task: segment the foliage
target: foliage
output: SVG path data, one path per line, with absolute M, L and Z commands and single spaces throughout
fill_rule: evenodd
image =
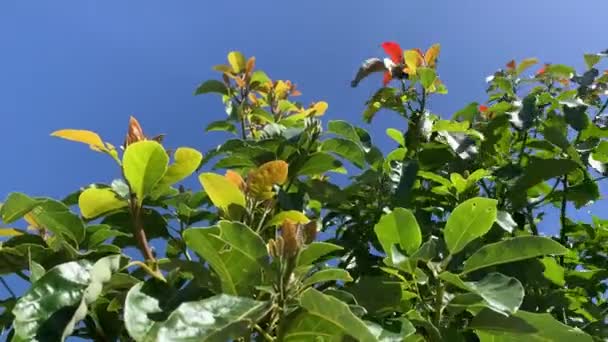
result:
M 538 60 L 512 61 L 489 77 L 486 104 L 471 103 L 448 119 L 428 110 L 433 97 L 448 93 L 438 74 L 440 46 L 402 51 L 397 43 L 382 44 L 390 59 L 367 59 L 352 86 L 376 71 L 384 72 L 384 85 L 368 99 L 362 118 L 367 121 L 388 110 L 403 118 L 403 127 L 389 128 L 386 133 L 397 145 L 384 154 L 364 129 L 337 119 L 321 124 L 329 105 L 322 100 L 306 106 L 294 100 L 301 92 L 288 80 L 273 80 L 240 52 L 229 52 L 227 64 L 213 67 L 222 77 L 202 83 L 194 93 L 220 96 L 228 117 L 208 124 L 207 131 L 222 131 L 235 135 L 204 155 L 189 147 L 166 149 L 161 136 L 148 138 L 137 120 L 131 117 L 122 149 L 106 142 L 95 132 L 71 129 L 55 131 L 53 136 L 89 145 L 92 150 L 109 155 L 123 176 L 111 183 L 87 185 L 61 201 L 11 192 L 0 208 L 0 217 L 5 225 L 24 219 L 29 229 L 9 227 L 0 229 L 0 278 L 11 296 L 1 299 L 0 326 L 3 336 L 12 341 L 53 341 L 75 336 L 101 341 L 252 341 L 587 341 L 607 339 L 608 221 L 594 215 L 591 223 L 575 221 L 573 212 L 600 199 L 598 184 L 608 174 L 608 127 L 604 111 L 608 104 L 608 74 L 595 68 L 606 54 L 585 54 L 586 71 L 579 75 L 572 67 L 550 63 L 529 76 L 527 72 Z M 541 233 L 548 210 L 559 213 L 559 231 L 554 237 Z M 24 295 L 13 293 L 9 277 L 16 276 L 31 284 Z M 197 173 L 201 188 L 187 189 L 178 183 Z M 134 246 L 142 256 L 127 251 Z

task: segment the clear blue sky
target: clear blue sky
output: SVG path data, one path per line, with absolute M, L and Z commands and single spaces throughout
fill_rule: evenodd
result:
M 379 116 L 373 125 L 364 125 L 360 119 L 365 100 L 380 84 L 380 76 L 366 80 L 356 89 L 350 88 L 349 83 L 363 59 L 384 54 L 378 44 L 387 40 L 399 41 L 403 48 L 426 47 L 438 41 L 442 46 L 439 74 L 449 88 L 449 95 L 431 100 L 430 110 L 447 118 L 471 101 L 484 101 L 485 77 L 512 58 L 538 57 L 543 61 L 583 66 L 582 54 L 606 49 L 606 16 L 608 4 L 605 0 L 583 1 L 486 1 L 447 0 L 441 1 L 239 1 L 77 0 L 43 1 L 3 0 L 0 4 L 0 140 L 1 147 L 0 198 L 12 191 L 60 197 L 92 182 L 108 182 L 119 175 L 114 163 L 107 157 L 90 151 L 84 146 L 50 137 L 52 131 L 62 128 L 93 129 L 115 145 L 122 143 L 130 114 L 137 117 L 148 134 L 167 133 L 166 145 L 173 147 L 188 145 L 205 151 L 221 142 L 223 134 L 202 132 L 208 122 L 225 118 L 219 98 L 213 96 L 195 97 L 192 92 L 200 81 L 217 77 L 210 66 L 223 63 L 227 52 L 235 49 L 257 57 L 258 65 L 276 79 L 291 79 L 297 83 L 305 103 L 322 99 L 330 103 L 325 119 L 348 119 L 371 130 L 375 141 L 385 150 L 392 146 L 384 131 L 387 127 L 403 128 L 405 123 L 389 113 Z

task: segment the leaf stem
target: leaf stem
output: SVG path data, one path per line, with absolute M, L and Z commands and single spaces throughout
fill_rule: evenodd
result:
M 566 242 L 566 219 L 567 219 L 566 215 L 567 207 L 568 185 L 568 176 L 567 174 L 563 176 L 562 185 L 563 183 L 563 193 L 560 211 L 560 219 L 561 225 L 559 241 L 564 246 Z M 563 254 L 560 258 L 560 265 L 563 266 L 564 260 Z
M 267 341 L 274 341 L 274 338 L 271 336 L 265 331 L 257 324 L 254 324 L 254 329 Z
M 436 293 L 433 320 L 433 324 L 438 328 L 441 320 L 443 301 L 444 291 L 445 289 L 443 284 L 440 280 L 438 286 Z

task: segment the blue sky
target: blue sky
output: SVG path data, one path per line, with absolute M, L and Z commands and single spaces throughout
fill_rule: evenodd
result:
M 137 117 L 148 134 L 167 133 L 166 146 L 190 146 L 205 151 L 219 144 L 225 136 L 218 133 L 203 133 L 208 122 L 225 118 L 219 98 L 214 96 L 194 97 L 193 91 L 199 82 L 218 76 L 210 67 L 224 62 L 227 52 L 235 49 L 257 57 L 258 65 L 274 79 L 292 79 L 303 93 L 303 103 L 325 99 L 330 105 L 325 119 L 346 119 L 371 130 L 376 143 L 386 150 L 393 145 L 383 132 L 387 127 L 404 128 L 405 123 L 392 114 L 382 114 L 370 126 L 360 120 L 366 98 L 380 85 L 380 76 L 366 80 L 355 90 L 348 85 L 363 58 L 383 55 L 380 43 L 387 40 L 399 41 L 403 48 L 426 47 L 437 42 L 442 44 L 439 72 L 450 94 L 431 100 L 430 110 L 447 118 L 471 101 L 484 101 L 484 78 L 512 58 L 538 57 L 543 61 L 583 66 L 582 53 L 605 50 L 607 1 L 469 1 L 465 0 L 423 1 L 242 1 L 74 0 L 46 1 L 2 0 L 0 6 L 0 143 L 3 148 L 1 156 L 0 198 L 12 191 L 21 191 L 31 195 L 60 197 L 92 182 L 109 182 L 120 175 L 113 161 L 80 145 L 49 137 L 52 131 L 63 128 L 93 129 L 115 145 L 122 143 L 130 114 Z

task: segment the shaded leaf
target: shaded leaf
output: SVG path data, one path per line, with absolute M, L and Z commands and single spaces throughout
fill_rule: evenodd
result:
M 422 241 L 421 232 L 415 217 L 411 211 L 403 208 L 395 208 L 391 213 L 383 215 L 377 224 L 375 225 L 374 230 L 386 254 L 390 256 L 391 252 L 391 246 L 397 244 L 410 255 L 414 253 L 420 246 Z

